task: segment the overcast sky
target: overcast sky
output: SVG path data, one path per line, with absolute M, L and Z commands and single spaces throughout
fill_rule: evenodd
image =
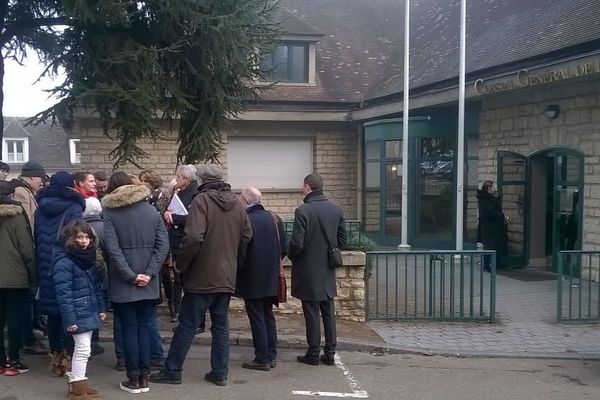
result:
M 30 117 L 38 112 L 42 111 L 56 102 L 51 99 L 47 99 L 48 95 L 43 89 L 49 89 L 56 85 L 49 79 L 45 79 L 35 84 L 34 83 L 43 70 L 43 66 L 39 64 L 39 61 L 34 51 L 30 51 L 23 67 L 11 60 L 5 60 L 4 97 L 3 112 L 4 116 Z

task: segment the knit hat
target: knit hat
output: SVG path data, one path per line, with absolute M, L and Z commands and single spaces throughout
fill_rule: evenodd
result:
M 102 213 L 102 207 L 100 202 L 97 198 L 93 197 L 89 197 L 85 199 L 86 206 L 84 212 L 83 210 L 82 218 L 86 218 L 90 216 L 100 216 Z
M 53 186 L 60 186 L 73 188 L 74 186 L 74 182 L 73 178 L 71 174 L 65 171 L 60 171 L 56 173 L 50 178 L 50 185 Z
M 22 167 L 21 176 L 26 177 L 37 177 L 44 178 L 46 177 L 46 173 L 44 168 L 39 163 L 32 161 L 30 161 L 25 163 Z
M 222 180 L 224 176 L 224 170 L 220 165 L 216 164 L 201 164 L 196 166 L 197 167 L 196 176 L 203 181 Z

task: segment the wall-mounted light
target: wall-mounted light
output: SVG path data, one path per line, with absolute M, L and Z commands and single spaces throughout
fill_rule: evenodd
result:
M 549 119 L 554 119 L 558 116 L 560 111 L 560 107 L 558 105 L 554 104 L 550 104 L 545 107 L 544 111 L 544 115 Z

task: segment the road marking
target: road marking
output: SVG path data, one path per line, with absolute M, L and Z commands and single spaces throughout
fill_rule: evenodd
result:
M 359 381 L 352 375 L 350 371 L 343 363 L 337 353 L 335 355 L 335 365 L 340 369 L 341 369 L 352 392 L 337 392 L 315 391 L 293 390 L 291 394 L 295 395 L 316 396 L 323 397 L 352 398 L 369 398 L 368 394 L 362 387 Z

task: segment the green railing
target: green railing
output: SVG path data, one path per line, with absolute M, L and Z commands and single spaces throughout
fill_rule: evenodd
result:
M 363 240 L 363 233 L 360 228 L 361 228 L 361 220 L 346 220 L 346 232 L 348 240 L 359 241 L 359 242 Z M 284 230 L 286 234 L 286 238 L 289 243 L 293 228 L 293 220 L 285 220 L 283 222 Z
M 585 322 L 600 321 L 600 286 L 598 282 L 600 267 L 600 251 L 561 251 L 558 258 L 557 317 L 557 322 Z
M 481 321 L 495 323 L 496 280 L 496 251 L 437 251 L 383 252 L 367 252 L 367 261 L 365 276 L 366 300 L 366 315 L 369 320 L 379 319 L 412 320 L 420 319 L 454 321 Z M 485 257 L 490 259 L 490 273 L 484 271 Z

